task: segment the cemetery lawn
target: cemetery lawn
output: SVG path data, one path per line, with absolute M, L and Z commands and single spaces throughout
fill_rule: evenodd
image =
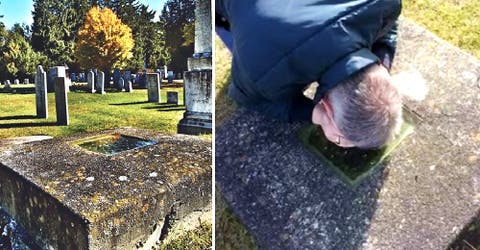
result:
M 134 89 L 134 93 L 116 92 L 109 92 L 105 95 L 87 93 L 82 90 L 72 90 L 68 95 L 70 126 L 56 126 L 56 121 L 54 93 L 48 93 L 48 119 L 41 119 L 35 118 L 36 114 L 34 84 L 28 85 L 12 85 L 16 93 L 7 93 L 0 88 L 0 139 L 19 136 L 40 135 L 47 135 L 55 137 L 62 137 L 78 133 L 92 132 L 123 127 L 129 127 L 147 129 L 170 134 L 176 134 L 178 121 L 182 118 L 185 109 L 183 102 L 183 88 L 161 88 L 162 103 L 147 103 L 147 89 Z M 166 103 L 166 90 L 179 92 L 179 106 L 174 106 Z
M 434 0 L 404 0 L 402 14 L 406 17 L 416 22 L 445 40 L 475 56 L 480 59 L 480 1 L 476 0 L 446 0 L 442 1 Z

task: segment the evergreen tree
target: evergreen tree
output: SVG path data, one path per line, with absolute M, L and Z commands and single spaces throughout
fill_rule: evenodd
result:
M 194 23 L 195 17 L 195 0 L 168 0 L 165 5 L 160 16 L 160 22 L 164 30 L 165 44 L 171 56 L 169 67 L 175 71 L 183 71 L 187 70 L 187 58 L 192 56 L 194 50 L 193 43 L 190 44 L 186 43 L 183 30 L 190 30 L 184 27 Z
M 74 51 L 75 45 L 77 38 L 77 32 L 81 25 L 83 25 L 85 15 L 91 5 L 99 1 L 91 0 L 34 0 L 34 4 L 32 32 L 31 44 L 34 49 L 43 53 L 48 56 L 50 64 L 45 66 L 62 65 L 66 64 L 75 70 L 79 67 L 75 64 Z

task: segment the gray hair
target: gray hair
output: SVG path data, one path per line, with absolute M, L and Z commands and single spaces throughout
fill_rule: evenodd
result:
M 391 84 L 391 80 L 386 73 L 382 72 L 380 65 L 375 64 L 360 71 L 338 84 L 327 94 L 332 106 L 333 112 L 334 120 L 339 130 L 344 134 L 345 138 L 349 140 L 356 146 L 362 148 L 379 148 L 389 143 L 399 131 L 402 121 L 402 99 L 396 88 Z

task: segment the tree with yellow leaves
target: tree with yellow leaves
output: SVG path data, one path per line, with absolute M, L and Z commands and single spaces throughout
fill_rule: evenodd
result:
M 79 30 L 75 53 L 76 58 L 81 67 L 86 69 L 91 68 L 97 68 L 103 70 L 110 71 L 114 67 L 122 67 L 126 64 L 128 59 L 132 56 L 131 51 L 134 45 L 131 28 L 124 24 L 114 13 L 111 9 L 107 8 L 100 9 L 96 5 L 87 12 L 84 25 Z

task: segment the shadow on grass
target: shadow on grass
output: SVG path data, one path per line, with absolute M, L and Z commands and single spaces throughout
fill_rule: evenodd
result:
M 110 104 L 108 105 L 117 106 L 133 105 L 142 104 L 146 104 L 150 102 L 146 101 L 143 101 L 141 102 L 137 102 L 121 103 Z
M 9 120 L 26 119 L 42 119 L 44 118 L 40 118 L 34 115 L 18 115 L 14 116 L 10 116 L 0 117 L 0 120 Z
M 151 107 L 144 107 L 144 109 L 153 109 L 159 111 L 165 112 L 172 111 L 181 111 L 185 110 L 185 106 L 183 105 L 170 104 L 166 103 L 162 103 L 157 106 Z
M 20 94 L 31 94 L 35 93 L 35 88 L 12 88 L 10 89 L 0 89 L 0 93 Z
M 61 126 L 56 122 L 41 122 L 37 123 L 14 123 L 4 124 L 0 124 L 0 128 L 17 128 L 34 127 L 53 126 Z

